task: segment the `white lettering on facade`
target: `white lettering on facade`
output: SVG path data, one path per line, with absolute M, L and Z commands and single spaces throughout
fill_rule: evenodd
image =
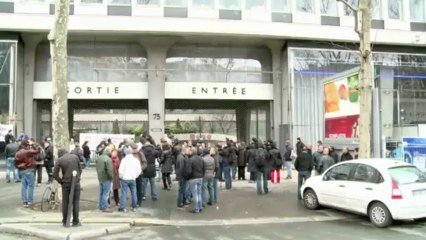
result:
M 72 88 L 73 93 L 79 95 L 86 94 L 95 95 L 93 94 L 99 95 L 103 94 L 110 95 L 112 94 L 117 95 L 119 94 L 119 87 L 113 87 L 112 89 L 109 87 L 104 87 L 100 86 L 94 87 L 81 87 L 77 86 Z M 68 87 L 68 89 L 68 94 L 70 91 Z
M 217 87 L 192 87 L 191 91 L 193 95 L 206 95 L 210 94 L 217 95 L 215 94 L 232 95 L 237 95 L 235 96 L 242 95 L 240 96 L 246 95 L 246 88 L 230 87 L 225 87 L 221 88 Z

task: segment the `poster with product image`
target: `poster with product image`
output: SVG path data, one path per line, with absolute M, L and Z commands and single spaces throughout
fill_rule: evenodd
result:
M 359 124 L 358 124 L 360 113 L 360 93 L 358 89 L 359 79 L 358 71 L 353 71 L 350 73 L 342 76 L 325 82 L 323 87 L 324 101 L 324 131 L 326 139 L 355 139 L 359 138 Z
M 417 167 L 424 172 L 426 172 L 426 138 L 422 138 L 418 137 L 420 138 L 403 138 L 403 145 L 404 161 Z

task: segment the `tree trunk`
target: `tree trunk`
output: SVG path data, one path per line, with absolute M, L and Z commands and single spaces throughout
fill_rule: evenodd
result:
M 52 86 L 53 90 L 52 103 L 52 123 L 53 141 L 55 160 L 58 156 L 58 150 L 63 148 L 64 149 L 69 150 L 68 143 L 69 139 L 68 118 L 68 103 L 67 68 L 67 41 L 68 21 L 70 0 L 56 0 L 55 5 L 55 18 L 54 25 L 48 36 L 50 42 L 50 46 L 52 71 Z
M 372 0 L 360 0 L 357 13 L 361 24 L 360 27 L 360 51 L 361 55 L 360 78 L 359 88 L 361 96 L 360 101 L 359 137 L 359 159 L 365 159 L 370 158 L 371 152 L 371 120 L 372 98 L 372 65 L 371 42 L 370 35 L 372 15 Z

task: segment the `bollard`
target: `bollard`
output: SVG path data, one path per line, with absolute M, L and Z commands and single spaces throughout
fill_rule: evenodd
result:
M 71 189 L 69 197 L 68 209 L 67 212 L 66 227 L 70 227 L 71 217 L 73 205 L 73 201 L 75 188 L 76 180 L 77 171 L 75 169 L 72 173 L 73 176 L 72 177 Z

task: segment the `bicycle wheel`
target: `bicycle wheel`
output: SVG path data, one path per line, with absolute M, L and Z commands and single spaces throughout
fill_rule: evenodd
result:
M 43 212 L 50 211 L 52 209 L 50 205 L 51 205 L 51 197 L 52 191 L 50 186 L 46 188 L 42 196 L 41 205 L 41 211 Z

